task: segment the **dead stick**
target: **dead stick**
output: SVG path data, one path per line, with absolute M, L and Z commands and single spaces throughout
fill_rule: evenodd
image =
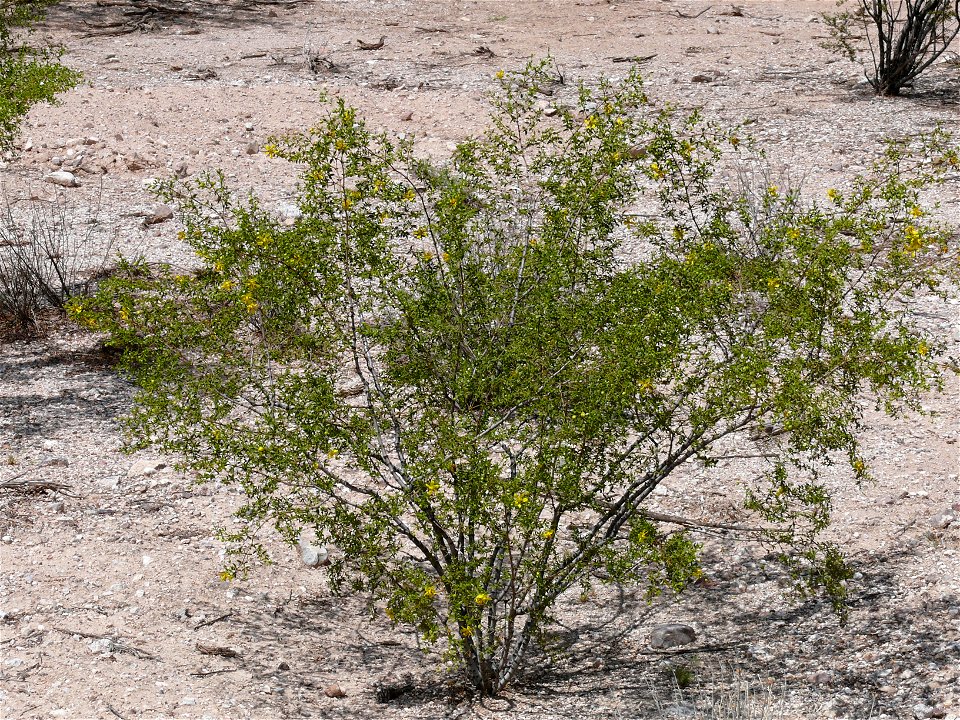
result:
M 121 720 L 128 720 L 122 715 L 107 702 L 106 706 L 109 711 L 115 716 Z
M 190 673 L 191 676 L 202 677 L 226 673 L 236 672 L 239 668 L 226 668 L 214 670 L 194 672 Z
M 218 617 L 198 623 L 193 630 L 196 630 L 202 627 L 208 626 L 227 619 L 233 615 L 232 611 L 230 611 Z

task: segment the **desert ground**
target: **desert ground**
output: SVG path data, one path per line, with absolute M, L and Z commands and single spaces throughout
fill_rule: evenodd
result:
M 849 622 L 841 627 L 825 601 L 793 597 L 764 548 L 720 533 L 703 537 L 706 579 L 683 595 L 647 602 L 634 589 L 596 587 L 588 597 L 564 597 L 556 625 L 519 683 L 495 701 L 469 697 L 442 660 L 359 598 L 331 595 L 323 569 L 305 567 L 294 550 L 268 538 L 276 562 L 241 581 L 221 582 L 222 544 L 213 537 L 240 502 L 232 489 L 197 485 L 157 454 L 123 454 L 120 423 L 134 392 L 98 351 L 98 340 L 64 322 L 54 322 L 47 337 L 0 343 L 0 483 L 19 476 L 62 484 L 62 490 L 28 494 L 0 487 L 0 707 L 1 718 L 529 718 L 960 718 L 960 381 L 949 374 L 944 392 L 924 398 L 924 414 L 873 416 L 864 441 L 877 481 L 857 488 L 839 469 L 826 475 L 835 494 L 833 530 L 855 568 Z M 52 11 L 40 34 L 65 47 L 64 62 L 85 75 L 57 106 L 35 106 L 25 121 L 18 147 L 0 166 L 0 183 L 6 205 L 64 198 L 77 231 L 124 253 L 189 265 L 192 258 L 177 237 L 177 219 L 158 215 L 149 180 L 221 168 L 234 189 L 253 192 L 278 213 L 290 213 L 298 169 L 261 152 L 269 136 L 307 129 L 325 112 L 321 91 L 356 105 L 374 127 L 416 137 L 417 151 L 438 157 L 484 126 L 494 74 L 550 54 L 568 82 L 622 76 L 638 61 L 651 97 L 726 125 L 742 125 L 766 150 L 772 171 L 817 193 L 844 184 L 881 152 L 883 139 L 937 127 L 960 129 L 960 47 L 955 44 L 903 98 L 874 98 L 859 65 L 822 49 L 832 0 L 741 0 L 735 5 L 694 0 L 303 0 L 196 2 L 117 0 L 67 0 Z M 656 509 L 696 517 L 737 516 L 745 468 L 732 462 L 710 470 L 692 468 L 658 492 Z M 921 322 L 960 356 L 960 298 L 919 298 L 915 310 Z M 665 651 L 649 647 L 650 630 L 667 621 L 695 627 L 695 643 Z M 960 178 L 955 174 L 929 198 L 945 221 L 960 225 Z M 61 188 L 43 179 L 60 168 L 74 173 L 80 186 Z M 406 687 L 394 700 L 378 703 L 376 688 L 386 682 Z M 680 692 L 669 669 L 680 666 L 692 674 L 692 686 Z

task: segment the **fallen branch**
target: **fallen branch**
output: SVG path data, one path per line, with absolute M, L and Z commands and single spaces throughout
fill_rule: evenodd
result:
M 686 14 L 679 10 L 675 11 L 680 18 L 689 19 L 694 19 L 698 18 L 711 9 L 712 5 L 708 5 L 708 6 L 699 12 L 695 14 Z
M 156 656 L 133 646 L 125 644 L 114 637 L 107 635 L 103 635 L 58 627 L 54 627 L 55 630 L 68 635 L 74 635 L 85 638 L 96 640 L 110 640 L 110 651 L 129 654 L 141 659 L 157 660 Z
M 218 646 L 210 646 L 197 643 L 196 648 L 201 654 L 208 655 L 212 655 L 229 658 L 241 658 L 242 656 L 239 652 L 231 648 Z
M 38 494 L 50 491 L 60 492 L 62 494 L 69 497 L 78 497 L 68 491 L 72 486 L 60 482 L 47 480 L 29 479 L 20 479 L 30 471 L 30 469 L 4 481 L 0 482 L 0 490 L 5 490 L 27 494 Z
M 650 54 L 652 55 L 638 56 L 616 56 L 611 58 L 612 63 L 641 63 L 646 62 L 655 58 L 658 54 Z
M 219 674 L 235 672 L 239 669 L 237 668 L 225 668 L 221 669 L 205 671 L 199 671 L 190 673 L 191 676 L 200 677 L 205 677 Z
M 227 619 L 233 615 L 232 611 L 228 612 L 215 618 L 198 623 L 194 628 L 194 631 L 202 627 L 208 626 L 212 625 L 216 623 Z

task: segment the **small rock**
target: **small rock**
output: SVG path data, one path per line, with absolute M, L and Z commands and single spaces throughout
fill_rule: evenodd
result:
M 657 626 L 651 631 L 650 640 L 650 646 L 655 649 L 665 649 L 671 647 L 689 644 L 696 640 L 696 633 L 694 629 L 688 625 L 675 623 L 670 623 Z
M 87 645 L 90 651 L 96 654 L 105 654 L 111 652 L 113 644 L 111 638 L 100 638 L 95 640 L 94 640 Z
M 44 179 L 48 182 L 64 187 L 78 187 L 80 184 L 75 175 L 69 171 L 60 170 L 48 174 Z
M 331 684 L 325 688 L 324 693 L 327 697 L 334 698 L 341 698 L 346 697 L 346 693 L 343 690 L 338 684 L 334 683 L 335 684 Z
M 933 714 L 934 708 L 923 703 L 919 703 L 912 708 L 914 718 L 918 720 L 926 720 L 934 715 Z
M 41 463 L 41 467 L 69 467 L 69 462 L 66 458 L 60 457 L 55 457 L 47 460 Z
M 167 463 L 161 460 L 149 459 L 141 459 L 134 463 L 129 469 L 126 477 L 149 476 L 167 467 Z
M 124 161 L 128 170 L 133 171 L 138 171 L 146 168 L 148 164 L 146 160 L 139 153 L 135 152 L 131 155 L 126 157 Z
M 254 130 L 254 126 L 252 123 L 248 122 L 244 126 L 246 131 L 250 132 Z
M 192 697 L 183 697 L 179 702 L 179 706 L 192 706 L 196 704 L 196 699 Z
M 3 535 L 0 539 L 3 543 L 7 544 L 11 544 L 12 543 L 14 538 L 12 536 L 8 535 Z
M 278 666 L 278 670 L 283 671 L 289 671 L 290 667 L 288 663 L 284 661 L 280 662 Z
M 809 674 L 809 680 L 812 684 L 819 685 L 830 685 L 834 679 L 834 672 L 827 670 L 822 670 Z
M 63 513 L 64 511 L 65 505 L 63 501 L 57 501 L 50 505 L 51 510 L 55 513 Z
M 260 147 L 258 143 L 254 141 L 250 141 L 252 142 L 247 143 L 245 150 L 246 154 L 251 155 L 255 155 L 260 152 Z
M 170 219 L 174 216 L 174 211 L 170 206 L 163 204 L 157 204 L 144 216 L 144 224 L 149 225 L 158 224 Z
M 149 565 L 153 562 L 153 558 L 151 556 L 145 555 L 143 556 L 142 557 L 142 563 L 145 567 Z
M 952 508 L 951 508 L 936 516 L 931 520 L 931 524 L 934 528 L 941 529 L 947 529 L 952 524 L 956 522 L 958 515 L 956 511 Z
M 412 120 L 413 116 L 413 111 L 406 111 L 401 114 L 399 119 L 404 122 Z
M 308 540 L 305 533 L 300 536 L 297 544 L 302 560 L 307 567 L 318 567 L 328 563 L 328 554 L 327 549 L 323 546 L 315 545 Z
M 698 74 L 691 77 L 691 82 L 696 83 L 712 83 L 715 79 L 712 75 L 702 74 Z

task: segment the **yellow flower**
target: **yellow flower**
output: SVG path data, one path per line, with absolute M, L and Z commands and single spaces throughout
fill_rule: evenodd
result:
M 548 540 L 554 536 L 555 532 L 551 529 L 546 529 L 548 530 L 544 530 L 541 534 L 541 537 Z
M 214 271 L 218 273 L 223 272 L 224 268 L 222 261 L 217 261 L 214 265 Z
M 256 278 L 248 278 L 245 282 L 246 287 L 251 290 L 258 288 L 258 282 Z
M 337 456 L 339 451 L 335 448 L 331 448 L 327 453 L 327 457 L 332 459 L 333 458 Z
M 462 628 L 461 633 L 462 636 L 468 638 L 473 636 L 473 630 L 472 626 L 466 626 Z
M 425 238 L 428 233 L 427 227 L 421 226 L 416 229 L 413 233 L 414 237 L 421 239 Z
M 424 588 L 424 595 L 428 598 L 432 598 L 436 596 L 437 592 L 435 586 L 431 585 Z
M 780 280 L 776 278 L 768 278 L 767 281 L 768 290 L 773 290 L 780 286 Z
M 923 247 L 924 243 L 922 235 L 919 229 L 912 225 L 908 225 L 905 229 L 905 236 L 908 242 L 905 248 L 909 251 L 915 253 Z
M 448 252 L 444 251 L 442 254 L 442 258 L 444 262 L 449 262 L 450 257 Z
M 349 198 L 344 198 L 342 201 L 342 208 L 344 209 L 348 209 L 353 205 L 353 201 Z
M 528 503 L 529 501 L 529 494 L 521 491 L 514 494 L 513 503 L 515 507 L 519 508 Z
M 772 185 L 767 188 L 767 193 L 772 197 L 777 197 L 779 194 L 779 189 L 776 185 Z
M 346 145 L 345 141 L 341 139 L 337 139 L 335 146 L 338 151 L 342 151 L 346 149 Z
M 591 115 L 586 118 L 584 124 L 587 129 L 595 129 L 598 125 L 598 121 L 595 115 Z
M 840 192 L 834 188 L 830 188 L 827 192 L 827 195 L 829 199 L 835 202 L 839 202 L 842 196 Z
M 495 77 L 498 79 L 503 79 L 505 74 L 503 70 L 501 69 L 496 72 Z
M 232 289 L 233 285 L 232 281 L 228 280 L 227 280 L 220 284 L 220 289 L 224 291 L 228 291 Z
M 791 228 L 787 233 L 788 238 L 792 240 L 797 240 L 801 235 L 800 231 L 795 228 Z
M 422 258 L 423 260 L 428 262 L 433 259 L 433 255 L 432 252 L 428 251 L 424 251 L 422 254 Z
M 234 579 L 233 573 L 227 570 L 224 570 L 219 573 L 220 580 L 225 582 L 230 581 Z
M 266 233 L 262 233 L 257 236 L 257 243 L 259 247 L 264 248 L 268 247 L 272 242 L 272 236 Z
M 122 321 L 127 322 L 125 321 L 129 321 L 130 316 L 129 313 L 126 308 L 121 308 L 120 312 L 119 310 L 119 315 Z
M 910 216 L 917 218 L 923 216 L 924 213 L 922 209 L 917 206 L 914 206 L 909 209 Z
M 440 484 L 437 480 L 433 480 L 427 483 L 426 488 L 428 495 L 434 495 L 438 493 L 440 489 Z
M 475 603 L 479 606 L 483 606 L 490 602 L 492 598 L 489 594 L 485 593 L 478 593 L 475 598 Z
M 643 393 L 647 393 L 653 390 L 653 383 L 648 379 L 644 379 L 638 383 L 638 389 Z
M 927 356 L 929 352 L 929 347 L 925 341 L 920 341 L 917 347 L 917 351 L 920 356 L 923 357 Z
M 259 308 L 258 304 L 252 297 L 249 293 L 245 294 L 241 297 L 241 301 L 244 305 L 248 313 L 252 314 L 256 312 Z
M 277 146 L 273 143 L 268 143 L 263 148 L 264 152 L 267 156 L 271 158 L 275 158 L 278 154 L 278 150 Z
M 858 473 L 862 473 L 865 469 L 865 464 L 862 460 L 858 459 L 853 462 L 853 469 Z
M 650 166 L 650 172 L 653 177 L 658 180 L 664 178 L 665 174 L 662 170 L 657 162 L 653 162 Z
M 413 202 L 416 198 L 416 192 L 412 189 L 408 189 L 404 195 L 404 199 L 409 202 Z

